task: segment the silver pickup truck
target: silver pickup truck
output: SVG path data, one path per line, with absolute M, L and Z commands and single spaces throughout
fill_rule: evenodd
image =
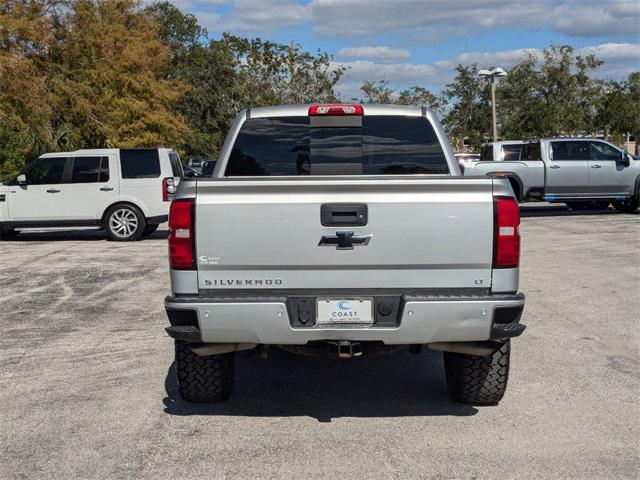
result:
M 496 404 L 503 396 L 507 382 L 511 338 L 520 335 L 526 327 L 520 323 L 525 298 L 519 291 L 519 208 L 506 178 L 463 178 L 443 130 L 431 111 L 418 107 L 343 104 L 255 108 L 241 112 L 232 125 L 212 177 L 182 181 L 170 210 L 169 231 L 171 294 L 164 302 L 170 325 L 166 330 L 175 341 L 177 379 L 182 399 L 193 402 L 224 401 L 232 388 L 235 351 L 277 346 L 292 353 L 350 358 L 405 349 L 417 353 L 425 346 L 444 352 L 446 378 L 454 399 L 475 404 Z
M 640 194 L 640 161 L 636 160 L 627 152 L 618 148 L 603 140 L 588 138 L 553 138 L 530 142 L 514 141 L 489 144 L 483 147 L 479 161 L 464 164 L 464 176 L 486 175 L 508 177 L 518 201 L 539 200 L 566 203 L 570 208 L 577 209 L 589 208 L 604 209 L 611 204 L 619 211 L 633 213 L 638 209 Z

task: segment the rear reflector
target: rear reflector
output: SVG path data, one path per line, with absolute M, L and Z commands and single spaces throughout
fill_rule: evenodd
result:
M 519 206 L 516 200 L 511 197 L 497 197 L 495 204 L 494 262 L 493 268 L 516 268 L 519 266 L 520 253 L 520 242 L 519 227 L 520 221 Z
M 309 107 L 308 114 L 310 116 L 347 116 L 351 115 L 356 116 L 362 116 L 364 112 L 362 105 L 352 104 L 324 104 L 320 105 L 314 105 Z
M 186 200 L 177 200 L 172 203 L 170 207 L 169 220 L 169 261 L 171 269 L 191 270 L 195 269 L 194 256 L 194 236 L 193 221 L 194 205 L 192 201 Z

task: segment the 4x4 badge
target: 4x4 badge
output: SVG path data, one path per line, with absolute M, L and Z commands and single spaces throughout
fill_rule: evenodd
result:
M 323 235 L 318 245 L 319 246 L 335 246 L 337 250 L 352 250 L 356 246 L 367 246 L 372 238 L 372 235 L 361 235 L 355 236 L 353 231 L 339 231 L 334 235 Z

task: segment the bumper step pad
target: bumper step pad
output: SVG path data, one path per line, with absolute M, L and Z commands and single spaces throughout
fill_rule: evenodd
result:
M 188 325 L 183 325 L 179 326 L 171 326 L 164 328 L 170 337 L 179 340 L 187 342 L 201 342 L 201 335 L 200 331 L 197 327 Z

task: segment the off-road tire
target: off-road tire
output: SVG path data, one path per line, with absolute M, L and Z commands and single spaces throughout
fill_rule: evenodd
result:
M 187 402 L 198 403 L 223 402 L 229 398 L 232 389 L 234 374 L 235 352 L 201 357 L 195 354 L 186 342 L 175 340 L 175 359 L 177 379 L 181 398 Z
M 640 205 L 640 200 L 638 197 L 634 197 L 621 201 L 616 201 L 612 202 L 613 207 L 620 212 L 625 213 L 633 213 L 637 211 Z
M 444 362 L 447 383 L 452 397 L 459 402 L 476 405 L 496 405 L 502 398 L 506 390 L 508 379 L 510 355 L 510 343 L 508 339 L 505 344 L 496 352 L 488 356 L 478 356 L 448 352 L 444 352 Z
M 110 240 L 115 241 L 136 241 L 143 237 L 147 224 L 144 214 L 135 206 L 128 204 L 117 204 L 110 207 L 105 214 L 104 219 L 104 228 Z M 111 220 L 113 216 L 118 214 L 120 212 L 127 212 L 127 215 L 131 218 L 135 217 L 136 225 L 135 230 L 126 235 L 119 235 L 115 229 Z
M 143 234 L 143 237 L 146 237 L 152 235 L 158 229 L 159 225 L 160 224 L 147 224 Z

